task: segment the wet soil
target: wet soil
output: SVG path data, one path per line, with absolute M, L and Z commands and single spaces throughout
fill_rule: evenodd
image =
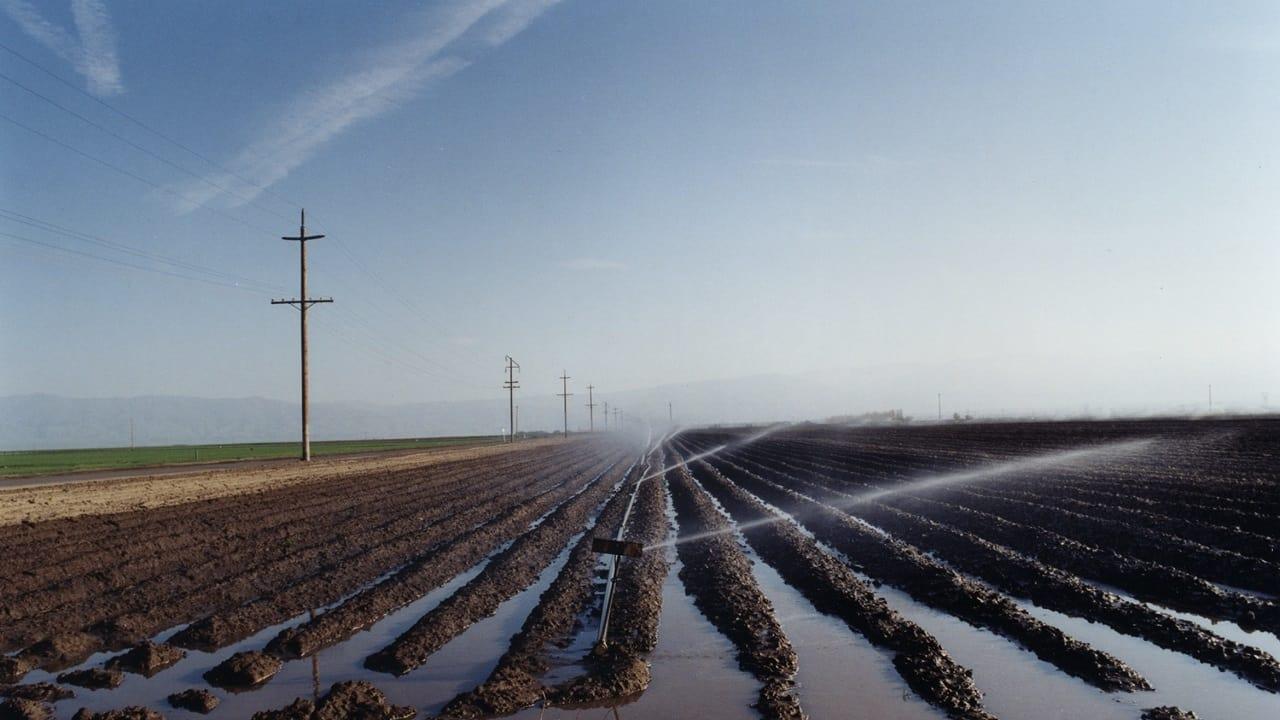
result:
M 772 718 L 805 718 L 793 690 L 798 657 L 776 621 L 772 606 L 754 581 L 748 561 L 731 534 L 718 534 L 678 543 L 677 552 L 683 564 L 679 577 L 703 614 L 735 644 L 740 666 L 757 677 L 762 683 L 756 706 L 764 716 Z M 683 466 L 666 473 L 682 537 L 729 529 L 729 524 Z
M 1280 692 L 1280 662 L 1256 649 L 1226 640 L 1191 622 L 1176 619 L 1124 600 L 1086 583 L 1074 575 L 1055 568 L 964 531 L 879 503 L 850 503 L 844 511 L 944 559 L 960 569 L 992 584 L 1015 597 L 1026 597 L 1042 606 L 1107 624 L 1122 632 L 1141 637 L 1159 646 L 1183 652 L 1203 662 L 1228 670 L 1268 691 Z M 838 489 L 839 482 L 815 471 L 806 478 L 792 477 L 791 486 L 814 499 L 835 504 L 848 504 L 852 496 Z
M 982 695 L 972 680 L 972 673 L 955 662 L 932 636 L 894 611 L 850 570 L 820 548 L 814 540 L 729 481 L 707 463 L 694 464 L 694 476 L 721 504 L 739 524 L 749 545 L 791 585 L 799 590 L 818 610 L 841 618 L 850 628 L 894 653 L 893 664 L 909 687 L 926 700 L 958 718 L 991 718 L 982 708 Z
M 555 705 L 573 705 L 616 702 L 644 691 L 653 677 L 645 658 L 656 647 L 663 604 L 663 589 L 670 565 L 667 553 L 650 551 L 635 559 L 622 559 L 618 561 L 606 648 L 592 648 L 581 661 L 584 673 L 559 683 L 549 691 L 548 702 Z M 622 539 L 649 547 L 666 539 L 670 528 L 665 477 L 660 475 L 641 482 L 633 490 L 634 502 Z M 664 454 L 658 448 L 640 470 L 641 476 L 648 476 L 664 463 Z
M 202 714 L 207 714 L 216 708 L 219 703 L 218 698 L 207 690 L 197 688 L 193 688 L 176 693 L 170 694 L 167 699 L 172 707 Z
M 387 647 L 369 657 L 365 663 L 371 669 L 402 675 L 415 668 L 447 642 L 479 619 L 491 615 L 501 603 L 532 583 L 541 571 L 565 546 L 571 536 L 582 530 L 587 519 L 613 490 L 621 471 L 609 478 L 608 468 L 618 466 L 619 460 L 615 458 L 586 477 L 590 481 L 581 492 L 567 500 L 536 527 L 523 535 L 490 562 L 483 572 L 451 597 L 429 613 Z
M 1096 650 L 1029 615 L 1008 598 L 941 565 L 912 546 L 855 521 L 845 514 L 768 480 L 744 466 L 716 458 L 710 464 L 726 473 L 742 487 L 792 515 L 820 539 L 845 555 L 854 565 L 854 569 L 905 591 L 915 600 L 1007 637 L 1066 672 L 1102 689 L 1129 691 L 1150 688 L 1145 680 L 1119 659 Z M 770 471 L 746 460 L 742 460 L 766 473 Z M 788 479 L 774 471 L 771 476 L 783 480 Z
M 593 594 L 592 580 L 597 561 L 591 546 L 594 537 L 612 537 L 621 521 L 633 487 L 636 465 L 632 464 L 627 473 L 628 477 L 606 503 L 593 525 L 574 546 L 564 566 L 531 612 L 488 678 L 475 688 L 454 698 L 441 711 L 441 716 L 467 718 L 511 714 L 546 697 L 548 690 L 538 678 L 550 668 L 544 650 L 549 643 L 568 636 Z

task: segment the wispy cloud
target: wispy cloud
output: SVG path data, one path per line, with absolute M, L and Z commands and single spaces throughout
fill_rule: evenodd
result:
M 69 63 L 86 79 L 89 91 L 98 96 L 116 95 L 124 90 L 116 48 L 116 36 L 106 5 L 100 0 L 71 0 L 71 8 L 76 34 L 50 22 L 28 0 L 0 0 L 6 13 L 31 37 L 47 47 L 65 61 Z
M 623 270 L 627 267 L 624 263 L 606 259 L 581 257 L 565 260 L 560 263 L 562 267 L 573 270 L 587 271 L 596 270 Z
M 411 36 L 375 49 L 363 63 L 292 97 L 252 141 L 234 156 L 227 165 L 232 172 L 218 179 L 217 186 L 238 188 L 234 197 L 223 198 L 233 206 L 249 202 L 267 187 L 282 180 L 332 140 L 359 123 L 386 113 L 415 96 L 426 86 L 461 72 L 485 52 L 516 36 L 559 0 L 457 0 L 430 7 L 401 24 L 416 28 Z M 190 200 L 179 209 L 186 212 L 223 194 L 206 182 L 181 184 L 179 193 Z

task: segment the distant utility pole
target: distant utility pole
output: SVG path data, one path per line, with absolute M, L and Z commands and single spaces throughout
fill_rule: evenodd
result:
M 938 392 L 937 397 L 937 415 L 938 421 L 942 421 L 942 411 L 941 400 L 942 394 Z
M 563 398 L 564 410 L 564 435 L 566 439 L 568 436 L 567 409 L 567 399 L 573 395 L 567 391 L 567 380 L 571 378 L 567 375 L 567 371 L 562 370 L 562 376 L 559 377 L 562 381 L 562 393 L 558 395 Z
M 588 387 L 589 397 L 589 401 L 586 405 L 589 409 L 589 432 L 594 433 L 594 409 L 596 406 L 593 400 L 593 387 L 595 386 L 589 384 Z
M 306 242 L 325 237 L 324 235 L 307 235 L 305 225 L 305 208 L 301 211 L 299 235 L 295 237 L 282 236 L 282 240 L 298 242 L 300 251 L 300 297 L 295 299 L 270 300 L 272 305 L 284 304 L 296 307 L 300 312 L 301 395 L 301 427 L 302 441 L 301 460 L 310 461 L 309 404 L 309 374 L 308 351 L 307 311 L 310 306 L 319 303 L 333 303 L 333 298 L 308 298 L 307 293 L 307 277 Z
M 604 430 L 607 434 L 608 430 L 609 414 L 609 410 L 607 401 L 603 403 L 604 419 Z
M 1212 384 L 1209 384 L 1208 388 L 1209 412 L 1213 412 Z
M 669 424 L 673 426 L 673 417 L 672 404 L 669 400 L 668 404 L 669 418 Z
M 503 387 L 509 391 L 509 405 L 510 427 L 514 429 L 516 421 L 514 399 L 514 389 L 519 388 L 519 381 L 514 380 L 514 371 L 520 369 L 520 365 L 510 355 L 505 356 L 508 378 L 504 383 Z M 510 442 L 514 442 L 514 433 L 512 433 Z
M 129 422 L 130 436 L 130 449 L 133 450 L 135 446 L 134 443 L 134 419 L 131 415 Z

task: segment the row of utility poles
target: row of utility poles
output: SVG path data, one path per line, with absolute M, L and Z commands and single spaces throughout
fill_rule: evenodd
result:
M 505 357 L 507 377 L 502 387 L 508 391 L 510 416 L 510 431 L 508 435 L 508 442 L 514 442 L 519 428 L 519 406 L 514 403 L 514 391 L 521 386 L 515 374 L 521 369 L 519 364 L 509 355 Z M 563 418 L 563 435 L 567 438 L 569 433 L 568 416 L 568 399 L 575 394 L 568 391 L 568 381 L 572 378 L 563 370 L 559 378 L 562 382 L 562 392 L 555 395 L 562 398 Z M 595 433 L 594 422 L 595 409 L 600 406 L 594 402 L 594 385 L 588 384 L 588 402 L 584 405 L 589 411 L 589 423 L 588 432 Z M 615 406 L 612 412 L 615 430 L 621 430 L 625 419 L 623 411 Z M 603 407 L 604 432 L 609 432 L 610 404 L 605 400 Z M 672 403 L 668 402 L 669 422 L 673 421 Z
M 300 224 L 297 236 L 282 236 L 283 240 L 299 243 L 300 290 L 298 298 L 288 299 L 271 299 L 271 305 L 290 305 L 300 311 L 301 459 L 308 462 L 311 458 L 309 416 L 309 359 L 307 313 L 311 306 L 323 303 L 332 303 L 334 299 L 325 297 L 309 298 L 307 291 L 307 267 L 306 242 L 326 237 L 321 234 L 307 235 L 305 222 L 305 208 L 300 212 Z M 503 384 L 509 395 L 509 440 L 514 443 L 519 424 L 518 406 L 514 402 L 514 391 L 520 387 L 517 375 L 521 365 L 509 355 L 505 359 L 506 379 Z M 564 424 L 563 428 L 564 436 L 568 437 L 568 399 L 574 395 L 568 391 L 569 376 L 562 370 L 562 392 L 557 395 L 563 399 Z M 594 413 L 597 406 L 594 401 L 594 385 L 588 385 L 589 432 L 594 432 Z M 620 408 L 612 409 L 615 429 L 620 431 L 626 418 Z M 604 401 L 604 431 L 609 431 L 609 403 Z M 133 447 L 133 421 L 130 417 L 130 446 Z M 669 421 L 672 417 L 671 403 L 668 403 Z

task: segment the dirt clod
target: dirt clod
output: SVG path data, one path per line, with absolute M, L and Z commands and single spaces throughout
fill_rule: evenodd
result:
M 383 693 L 370 683 L 362 681 L 350 681 L 334 684 L 318 704 L 299 698 L 285 708 L 255 713 L 252 720 L 412 720 L 417 714 L 415 708 L 391 705 Z
M 218 698 L 207 690 L 194 688 L 171 694 L 167 698 L 170 705 L 174 707 L 204 714 L 211 712 L 219 703 Z
M 238 652 L 222 663 L 204 674 L 205 679 L 216 686 L 232 689 L 251 688 L 266 682 L 280 670 L 283 664 L 280 659 L 257 651 Z
M 82 708 L 73 716 L 71 720 L 164 720 L 164 716 L 158 712 L 145 707 L 137 706 L 131 706 L 123 709 L 113 710 L 97 713 L 92 712 L 86 708 Z
M 53 712 L 48 706 L 36 701 L 23 698 L 10 697 L 0 703 L 0 720 L 47 720 L 53 717 Z
M 1141 716 L 1142 720 L 1198 720 L 1198 716 L 1193 711 L 1185 711 L 1175 706 L 1159 706 L 1156 707 L 1144 709 Z
M 0 689 L 0 696 L 46 702 L 54 702 L 74 697 L 74 691 L 48 682 L 40 682 L 31 684 L 19 685 Z
M 100 668 L 89 668 L 80 670 L 62 673 L 57 677 L 60 683 L 75 685 L 92 689 L 113 689 L 119 686 L 123 681 L 123 674 L 118 670 L 111 670 Z
M 22 656 L 0 656 L 0 683 L 10 684 L 19 682 L 29 671 L 35 668 L 37 662 L 33 658 Z
M 151 677 L 163 670 L 175 664 L 185 657 L 186 653 L 181 649 L 168 645 L 145 641 L 122 654 L 109 659 L 105 666 L 110 669 L 115 669 Z

